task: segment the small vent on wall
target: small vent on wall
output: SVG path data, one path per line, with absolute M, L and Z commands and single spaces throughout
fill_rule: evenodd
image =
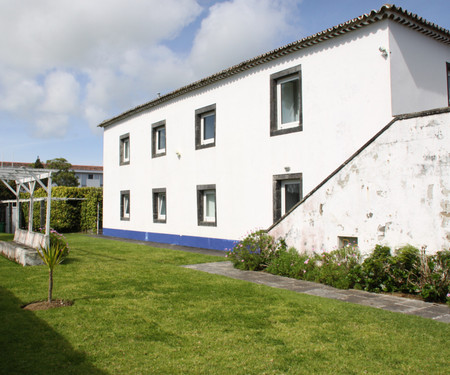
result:
M 351 237 L 339 236 L 338 239 L 338 247 L 341 248 L 348 246 L 349 246 L 353 247 L 358 246 L 358 238 L 356 237 Z

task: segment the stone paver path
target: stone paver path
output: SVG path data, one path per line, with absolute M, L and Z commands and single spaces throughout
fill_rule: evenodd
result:
M 239 270 L 234 268 L 231 262 L 215 262 L 209 263 L 183 266 L 186 268 L 217 274 L 233 278 L 278 288 L 290 290 L 296 292 L 348 302 L 396 312 L 419 316 L 450 324 L 450 308 L 445 305 L 424 302 L 417 300 L 356 290 L 343 290 L 320 284 L 302 280 L 293 279 L 261 272 Z

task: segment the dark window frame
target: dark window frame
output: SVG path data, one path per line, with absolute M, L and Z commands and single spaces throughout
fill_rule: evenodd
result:
M 152 158 L 161 157 L 161 156 L 165 156 L 167 151 L 167 131 L 166 122 L 167 121 L 163 120 L 152 124 Z M 165 131 L 165 147 L 164 152 L 158 152 L 157 145 L 157 134 L 158 130 L 163 127 L 164 127 Z
M 195 148 L 196 150 L 208 148 L 215 147 L 216 143 L 217 131 L 216 133 L 217 127 L 217 117 L 216 104 L 212 104 L 195 110 Z M 201 129 L 202 125 L 202 115 L 203 115 L 209 112 L 214 112 L 215 116 L 214 129 L 214 141 L 209 143 L 203 144 L 201 139 L 202 131 Z
M 450 108 L 450 62 L 448 62 L 446 63 L 447 71 L 446 70 L 447 78 L 447 87 L 448 101 L 448 105 Z
M 131 201 L 130 190 L 122 190 L 124 191 L 120 191 L 120 219 L 123 221 L 129 221 L 131 216 Z M 128 196 L 129 213 L 127 218 L 124 214 L 125 214 L 124 209 L 124 197 L 127 196 Z
M 217 192 L 215 184 L 210 184 L 208 185 L 197 185 L 197 212 L 198 226 L 210 226 L 217 227 Z M 204 217 L 204 191 L 214 190 L 215 194 L 215 217 L 214 221 L 206 221 Z
M 153 212 L 153 222 L 156 223 L 166 223 L 167 221 L 167 193 L 166 188 L 154 188 L 153 190 L 152 188 Z M 160 219 L 159 217 L 158 206 L 158 198 L 161 193 L 162 195 L 162 192 L 165 196 L 166 202 L 166 214 L 164 219 Z
M 302 173 L 290 173 L 288 174 L 274 175 L 273 178 L 273 221 L 275 222 L 279 220 L 282 216 L 282 205 L 283 203 L 281 199 L 282 195 L 281 192 L 282 182 L 293 180 L 298 180 L 300 185 L 300 196 L 299 203 L 303 198 L 303 186 Z
M 298 65 L 270 75 L 270 136 L 275 136 L 297 132 L 303 131 L 303 125 L 302 116 L 303 112 L 302 103 L 302 76 L 301 65 Z M 299 121 L 298 126 L 291 127 L 283 129 L 279 129 L 278 118 L 278 91 L 277 93 L 278 82 L 285 79 L 290 77 L 298 77 L 299 81 L 299 93 L 300 91 L 299 100 L 300 100 L 299 107 Z
M 119 149 L 120 161 L 120 165 L 130 165 L 131 153 L 130 133 L 126 133 L 126 134 L 121 135 L 119 139 Z M 128 142 L 128 160 L 124 160 L 124 148 L 125 140 L 129 141 Z

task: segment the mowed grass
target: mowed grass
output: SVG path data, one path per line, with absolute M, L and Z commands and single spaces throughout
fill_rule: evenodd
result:
M 42 311 L 24 311 L 20 305 L 47 298 L 48 273 L 46 267 L 22 267 L 0 256 L 0 374 L 447 374 L 449 370 L 450 346 L 450 325 L 426 319 L 285 291 L 184 268 L 180 265 L 225 260 L 221 258 L 72 234 L 67 236 L 71 249 L 70 259 L 55 269 L 54 298 L 74 300 L 74 306 Z M 0 235 L 0 239 L 9 239 L 9 235 Z

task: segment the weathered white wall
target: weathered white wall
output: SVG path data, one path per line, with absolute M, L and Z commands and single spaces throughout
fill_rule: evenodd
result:
M 446 62 L 450 62 L 450 50 L 449 46 L 389 20 L 390 38 L 389 47 L 391 63 L 392 91 L 392 105 L 393 115 L 415 112 L 448 106 L 447 75 Z
M 357 237 L 360 250 L 364 253 L 370 252 L 377 243 L 394 247 L 411 244 L 419 248 L 424 245 L 430 253 L 450 248 L 450 112 L 442 114 L 397 121 L 375 141 L 287 216 L 269 232 L 272 236 L 286 238 L 288 244 L 300 251 L 331 250 L 338 245 L 338 236 Z

